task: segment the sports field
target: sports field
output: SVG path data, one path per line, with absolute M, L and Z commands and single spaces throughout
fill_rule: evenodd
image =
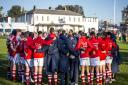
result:
M 117 75 L 117 80 L 110 85 L 128 85 L 128 44 L 123 44 L 125 43 L 118 42 L 120 48 L 121 60 L 120 71 Z M 19 82 L 13 82 L 9 80 L 6 79 L 6 75 L 7 69 L 6 71 L 7 67 L 7 53 L 6 44 L 6 40 L 4 39 L 0 39 L 0 85 L 23 85 Z

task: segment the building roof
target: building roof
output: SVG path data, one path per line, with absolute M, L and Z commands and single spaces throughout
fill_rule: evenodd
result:
M 36 9 L 34 10 L 28 11 L 27 14 L 30 14 L 28 13 L 33 14 L 33 13 L 36 14 L 48 14 L 61 15 L 70 15 L 79 16 L 83 16 L 81 14 L 67 10 L 56 10 L 42 9 Z

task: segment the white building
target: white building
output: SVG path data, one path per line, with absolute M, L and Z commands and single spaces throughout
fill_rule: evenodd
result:
M 9 33 L 14 29 L 21 29 L 23 31 L 27 31 L 25 30 L 29 29 L 27 23 L 20 22 L 16 22 L 12 21 L 12 18 L 10 17 L 3 17 L 1 18 L 0 19 L 0 33 L 4 32 Z
M 56 30 L 61 29 L 65 29 L 67 31 L 70 29 L 72 29 L 76 32 L 78 32 L 78 30 L 82 30 L 83 31 L 88 32 L 88 29 L 92 28 L 96 28 L 94 29 L 98 30 L 98 19 L 96 17 L 92 18 L 94 17 L 89 17 L 85 18 L 80 14 L 70 11 L 66 10 L 56 10 L 40 9 L 34 9 L 36 10 L 32 10 L 16 18 L 16 22 L 26 22 L 29 26 L 30 27 L 29 31 L 39 31 L 37 30 L 44 31 L 49 31 L 50 26 L 51 27 L 54 27 Z
M 69 31 L 69 29 L 73 29 L 75 32 L 79 32 L 77 31 L 81 30 L 85 32 L 88 32 L 90 28 L 95 28 L 95 30 L 98 30 L 98 19 L 95 17 L 84 17 L 80 14 L 70 11 L 66 10 L 56 10 L 40 9 L 34 9 L 36 10 L 32 10 L 15 18 L 15 23 L 9 22 L 5 23 L 1 22 L 0 26 L 0 30 L 5 29 L 12 29 L 10 28 L 17 29 L 21 29 L 27 31 L 33 31 L 31 32 L 38 31 L 49 31 L 50 26 L 55 28 L 55 30 L 62 29 L 66 29 L 64 30 Z M 9 21 L 11 20 L 7 20 Z

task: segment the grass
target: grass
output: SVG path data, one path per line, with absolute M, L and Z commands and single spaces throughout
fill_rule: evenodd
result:
M 121 60 L 122 62 L 120 66 L 119 67 L 120 71 L 117 75 L 117 81 L 112 83 L 111 85 L 128 85 L 128 44 L 126 43 L 124 43 L 118 42 L 120 48 Z M 7 62 L 7 56 L 6 58 L 7 54 L 6 43 L 5 44 L 6 40 L 4 39 L 0 39 L 0 85 L 23 85 L 21 83 L 17 82 L 13 82 L 6 79 L 6 73 L 7 71 L 6 72 Z

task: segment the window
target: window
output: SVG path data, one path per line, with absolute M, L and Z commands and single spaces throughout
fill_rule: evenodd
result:
M 95 22 L 95 18 L 93 18 L 93 22 Z
M 90 17 L 90 21 L 91 23 L 91 19 Z
M 42 22 L 44 19 L 42 15 L 42 17 Z
M 88 18 L 88 22 L 90 22 L 90 19 L 89 21 L 90 18 Z
M 37 22 L 38 20 L 38 15 L 37 17 Z
M 75 16 L 74 18 L 74 23 L 75 21 Z
M 63 20 L 65 20 L 65 17 L 63 17 Z
M 71 17 L 69 17 L 69 21 L 71 21 Z
M 49 21 L 49 16 L 47 16 L 47 21 Z
M 80 16 L 78 19 L 78 22 L 80 22 Z

